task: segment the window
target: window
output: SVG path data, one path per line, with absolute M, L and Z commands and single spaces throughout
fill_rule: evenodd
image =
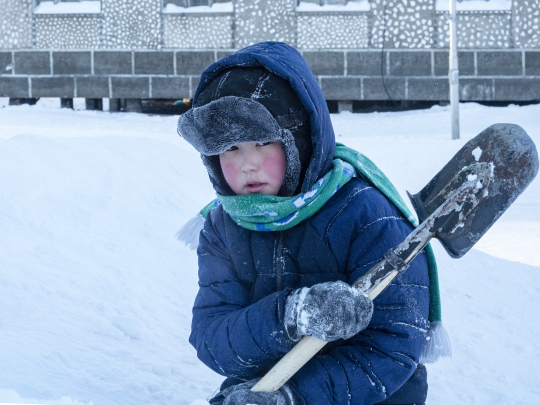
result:
M 190 7 L 205 6 L 209 6 L 211 7 L 213 5 L 214 1 L 210 0 L 170 0 L 166 3 L 171 4 L 173 4 L 179 7 L 185 7 L 183 8 Z
M 300 5 L 300 3 L 312 3 L 320 6 L 331 5 L 338 5 L 345 6 L 349 4 L 347 3 L 355 3 L 362 2 L 359 0 L 302 0 L 298 1 L 298 5 Z
M 370 5 L 369 0 L 298 0 L 297 6 L 296 10 L 300 12 L 314 12 L 321 11 L 319 12 L 334 11 L 370 11 Z
M 512 8 L 512 0 L 458 0 L 456 5 L 457 11 L 510 11 Z M 449 11 L 449 0 L 436 0 L 436 11 Z
M 232 0 L 163 0 L 163 11 L 164 13 L 209 12 L 213 13 L 218 12 L 233 12 Z
M 101 0 L 35 0 L 34 14 L 99 14 L 101 11 Z

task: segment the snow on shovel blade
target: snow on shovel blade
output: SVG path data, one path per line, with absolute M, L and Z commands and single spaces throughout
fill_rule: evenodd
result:
M 496 124 L 489 127 L 467 143 L 419 193 L 409 196 L 421 222 L 425 221 L 444 201 L 455 187 L 455 183 L 468 180 L 474 177 L 480 167 L 489 167 L 491 178 L 486 188 L 482 193 L 482 198 L 474 208 L 475 215 L 467 215 L 460 227 L 454 228 L 449 232 L 437 232 L 436 236 L 451 257 L 459 258 L 468 252 L 534 179 L 539 169 L 538 153 L 532 140 L 522 128 L 513 124 Z

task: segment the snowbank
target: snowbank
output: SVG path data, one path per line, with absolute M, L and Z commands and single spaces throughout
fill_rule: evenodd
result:
M 202 365 L 187 340 L 190 332 L 191 306 L 197 290 L 197 263 L 195 254 L 174 240 L 176 230 L 214 196 L 197 153 L 175 134 L 176 118 L 49 108 L 39 105 L 0 108 L 0 327 L 0 402 L 26 402 L 62 405 L 170 404 L 203 404 L 223 379 Z M 429 366 L 429 404 L 482 403 L 540 403 L 537 377 L 540 373 L 540 354 L 536 347 L 540 326 L 535 321 L 540 310 L 540 251 L 540 180 L 536 180 L 484 238 L 490 242 L 459 260 L 451 260 L 436 243 L 435 250 L 439 260 L 444 321 L 452 339 L 454 358 Z M 338 140 L 367 154 L 395 181 L 401 193 L 418 191 L 471 136 L 494 122 L 512 122 L 522 125 L 540 145 L 540 106 L 495 108 L 466 104 L 461 111 L 463 141 L 450 141 L 448 108 L 436 107 L 429 110 L 398 113 L 344 114 L 332 116 Z

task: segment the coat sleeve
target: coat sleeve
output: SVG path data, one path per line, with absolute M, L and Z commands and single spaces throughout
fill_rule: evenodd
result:
M 207 220 L 200 236 L 199 246 L 197 251 L 199 259 L 199 291 L 196 297 L 194 306 L 190 342 L 194 347 L 200 360 L 214 371 L 225 376 L 246 379 L 252 378 L 260 372 L 269 368 L 291 348 L 291 342 L 285 338 L 283 327 L 284 306 L 288 291 L 284 290 L 267 296 L 257 302 L 250 304 L 250 285 L 239 278 L 224 242 L 213 223 L 211 214 Z
M 384 400 L 400 388 L 415 370 L 425 340 L 429 305 L 429 285 L 426 255 L 422 253 L 412 261 L 408 270 L 396 278 L 387 289 L 374 300 L 374 313 L 368 328 L 349 340 L 336 342 L 323 354 L 312 359 L 290 381 L 297 396 L 310 405 L 321 404 L 375 404 Z M 378 191 L 370 189 L 358 199 L 349 200 L 349 207 L 333 220 L 330 228 L 326 230 L 325 238 L 332 249 L 339 249 L 347 251 L 349 282 L 353 282 L 380 260 L 386 251 L 397 246 L 413 229 L 399 212 Z M 348 244 L 343 240 L 348 231 L 350 235 Z

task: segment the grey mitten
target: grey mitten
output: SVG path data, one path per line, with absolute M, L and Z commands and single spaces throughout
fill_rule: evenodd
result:
M 373 311 L 372 301 L 366 296 L 342 281 L 317 284 L 310 288 L 305 287 L 292 292 L 286 299 L 284 325 L 290 340 L 297 341 L 303 336 L 309 335 L 328 342 L 334 341 L 338 339 L 349 339 L 367 327 L 371 319 Z
M 295 398 L 291 391 L 286 384 L 277 391 L 273 392 L 254 392 L 250 389 L 261 379 L 254 379 L 242 384 L 230 387 L 223 391 L 222 394 L 225 398 L 223 405 L 245 405 L 249 404 L 258 405 L 295 405 L 296 403 Z

